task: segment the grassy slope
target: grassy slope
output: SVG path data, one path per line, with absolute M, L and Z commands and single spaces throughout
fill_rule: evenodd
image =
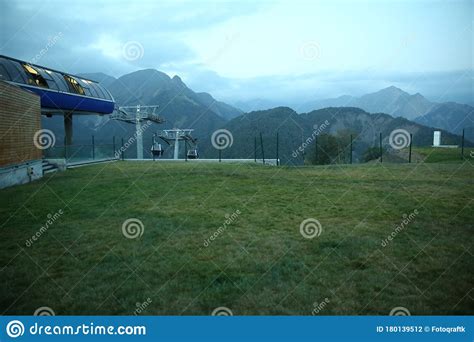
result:
M 137 304 L 152 299 L 144 314 L 209 314 L 216 307 L 227 306 L 236 314 L 310 314 L 316 304 L 327 298 L 329 302 L 319 314 L 387 314 L 396 306 L 406 307 L 414 314 L 470 314 L 474 312 L 472 286 L 474 279 L 472 214 L 474 193 L 473 166 L 468 164 L 368 165 L 321 167 L 279 168 L 250 165 L 212 165 L 116 162 L 112 164 L 92 166 L 56 174 L 34 183 L 0 191 L 0 273 L 0 311 L 11 314 L 31 314 L 39 306 L 50 306 L 58 314 L 133 314 Z M 65 207 L 65 214 L 31 247 L 25 247 L 25 241 L 44 224 L 47 214 L 55 212 Z M 139 218 L 145 225 L 143 237 L 133 240 L 124 238 L 121 231 L 123 221 L 132 217 Z M 299 231 L 300 221 L 310 217 L 317 218 L 323 226 L 323 233 L 315 239 L 304 239 Z M 240 209 L 241 215 L 207 249 L 202 243 L 225 221 L 225 215 Z M 380 243 L 401 223 L 402 215 L 411 213 L 416 208 L 420 214 L 385 248 Z
M 422 147 L 418 147 L 413 149 L 414 152 L 419 154 L 426 158 L 423 160 L 428 163 L 432 163 L 447 162 L 451 163 L 456 162 L 461 162 L 461 148 L 442 148 Z M 465 147 L 464 152 L 464 158 L 467 159 L 473 160 L 474 154 L 474 148 L 470 147 Z

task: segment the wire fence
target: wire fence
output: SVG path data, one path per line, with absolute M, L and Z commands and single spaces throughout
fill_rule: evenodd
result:
M 395 129 L 389 133 L 381 133 L 363 137 L 356 134 L 317 134 L 306 137 L 301 134 L 301 140 L 282 132 L 278 132 L 271 134 L 267 132 L 258 132 L 252 137 L 234 138 L 231 132 L 227 131 L 230 136 L 226 145 L 217 145 L 212 141 L 204 142 L 199 151 L 199 158 L 222 160 L 222 159 L 253 159 L 260 162 L 270 159 L 275 159 L 284 165 L 316 165 L 339 164 L 353 164 L 371 162 L 408 163 L 419 162 L 425 159 L 433 147 L 432 136 L 412 134 L 405 130 L 399 130 Z M 89 143 L 73 145 L 54 146 L 44 151 L 44 158 L 51 159 L 64 159 L 68 162 L 76 162 L 109 159 L 136 159 L 138 154 L 136 136 L 125 138 L 112 137 L 109 141 L 99 140 L 92 136 Z M 463 130 L 460 136 L 452 135 L 446 136 L 437 149 L 437 155 L 441 155 L 448 159 L 456 160 L 468 158 L 473 158 L 473 143 L 465 138 L 473 132 Z M 142 149 L 143 159 L 158 159 L 153 154 L 151 148 L 154 144 L 154 140 L 144 139 Z M 163 143 L 161 159 L 173 159 L 174 146 Z M 186 159 L 190 150 L 196 148 L 181 142 L 178 150 L 180 159 Z

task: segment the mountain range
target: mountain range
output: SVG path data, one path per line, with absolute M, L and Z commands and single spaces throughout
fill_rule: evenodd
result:
M 331 107 L 315 110 L 308 113 L 299 114 L 289 107 L 278 107 L 272 109 L 248 113 L 233 119 L 222 126 L 233 134 L 233 145 L 222 152 L 222 158 L 254 158 L 255 137 L 257 142 L 257 158 L 263 158 L 259 133 L 262 132 L 263 150 L 266 158 L 276 158 L 276 136 L 278 131 L 279 139 L 279 156 L 284 164 L 302 164 L 305 154 L 313 152 L 314 139 L 310 139 L 309 145 L 300 152 L 299 147 L 304 146 L 303 142 L 308 142 L 308 138 L 313 137 L 315 133 L 337 135 L 345 139 L 349 157 L 350 135 L 354 138 L 353 147 L 355 161 L 362 160 L 362 156 L 368 148 L 378 146 L 380 132 L 382 136 L 383 149 L 390 149 L 389 140 L 390 133 L 396 129 L 404 129 L 413 135 L 413 146 L 428 146 L 432 144 L 433 129 L 401 117 L 394 118 L 384 113 L 371 114 L 359 108 L 351 107 Z M 443 144 L 460 144 L 459 136 L 442 130 Z M 200 147 L 211 158 L 218 157 L 218 151 L 212 148 L 211 142 L 208 138 Z
M 435 105 L 418 93 L 411 95 L 394 86 L 390 86 L 376 92 L 357 97 L 346 95 L 337 98 L 314 101 L 303 104 L 299 109 L 303 112 L 329 107 L 355 107 L 363 109 L 368 112 L 373 113 L 386 113 L 396 117 L 403 117 L 412 120 L 429 112 Z
M 267 110 L 245 113 L 241 110 L 222 102 L 215 100 L 210 94 L 195 92 L 186 86 L 178 76 L 170 77 L 165 73 L 152 69 L 144 69 L 125 75 L 117 79 L 102 73 L 83 74 L 80 76 L 98 81 L 110 91 L 119 106 L 148 105 L 159 105 L 156 113 L 166 120 L 162 125 L 154 124 L 144 132 L 145 151 L 151 143 L 153 133 L 163 129 L 176 128 L 194 128 L 193 136 L 198 138 L 200 152 L 203 157 L 217 157 L 217 152 L 210 143 L 210 137 L 216 129 L 225 128 L 232 132 L 234 139 L 234 145 L 222 153 L 229 157 L 253 157 L 254 139 L 262 131 L 265 142 L 274 141 L 277 130 L 280 136 L 281 156 L 288 163 L 301 163 L 290 154 L 314 131 L 314 125 L 319 125 L 326 120 L 330 123 L 325 133 L 334 134 L 344 132 L 359 137 L 355 147 L 356 158 L 362 154 L 367 148 L 376 144 L 380 131 L 386 141 L 392 129 L 403 128 L 414 134 L 414 145 L 431 145 L 433 127 L 443 129 L 443 144 L 458 144 L 460 139 L 449 131 L 459 135 L 462 128 L 473 127 L 473 107 L 450 102 L 438 104 L 429 101 L 420 94 L 411 95 L 395 87 L 391 87 L 359 97 L 345 96 L 302 104 L 298 113 L 289 107 L 278 107 Z M 73 120 L 74 128 L 73 144 L 89 144 L 94 134 L 96 143 L 110 143 L 113 137 L 129 139 L 135 132 L 135 125 L 111 119 L 107 116 L 84 116 L 76 115 Z M 63 140 L 63 124 L 62 117 L 42 118 L 43 127 L 53 129 L 59 142 Z M 467 138 L 474 142 L 474 129 L 467 129 Z M 275 154 L 274 143 L 270 143 L 268 151 L 269 155 Z M 128 156 L 133 157 L 135 149 L 131 148 Z M 171 149 L 165 153 L 167 157 L 171 156 Z M 259 103 L 270 104 L 263 100 Z
M 394 117 L 402 117 L 431 127 L 438 128 L 457 134 L 461 134 L 462 130 L 466 129 L 466 135 L 470 140 L 474 140 L 474 107 L 466 104 L 462 104 L 451 102 L 438 103 L 430 101 L 422 95 L 418 93 L 412 95 L 394 86 L 390 86 L 381 90 L 358 97 L 346 95 L 335 98 L 316 100 L 294 105 L 299 113 L 305 113 L 313 110 L 331 107 L 355 107 L 360 108 L 370 113 L 387 113 Z M 269 109 L 275 107 L 276 103 L 263 99 L 255 99 L 253 100 L 236 102 L 236 106 L 244 110 L 251 108 L 255 110 Z

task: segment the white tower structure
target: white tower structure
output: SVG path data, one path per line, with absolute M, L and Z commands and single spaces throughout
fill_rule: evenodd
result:
M 191 133 L 195 130 L 191 129 L 180 129 L 174 128 L 176 129 L 164 130 L 163 130 L 159 137 L 164 140 L 168 143 L 170 144 L 174 144 L 174 152 L 173 159 L 177 160 L 179 155 L 179 141 L 188 141 L 188 140 L 192 141 L 196 140 L 191 137 Z
M 433 147 L 439 147 L 441 144 L 441 131 L 434 131 L 433 136 Z
M 136 131 L 135 135 L 137 151 L 137 159 L 143 159 L 143 121 L 151 121 L 157 123 L 162 123 L 165 121 L 154 113 L 159 106 L 157 105 L 137 105 L 135 106 L 125 106 L 121 107 L 111 115 L 111 119 L 113 119 L 135 124 Z

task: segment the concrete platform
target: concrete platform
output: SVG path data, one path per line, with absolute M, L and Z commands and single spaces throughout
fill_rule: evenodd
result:
M 164 162 L 180 162 L 203 163 L 220 163 L 218 162 L 227 163 L 251 163 L 264 164 L 262 159 L 253 160 L 255 159 L 221 159 L 221 161 L 218 159 L 188 159 L 187 161 L 184 159 L 168 159 L 158 158 L 154 160 L 152 159 L 123 159 L 126 161 L 131 161 Z M 277 164 L 277 159 L 265 159 L 265 165 L 276 166 Z

